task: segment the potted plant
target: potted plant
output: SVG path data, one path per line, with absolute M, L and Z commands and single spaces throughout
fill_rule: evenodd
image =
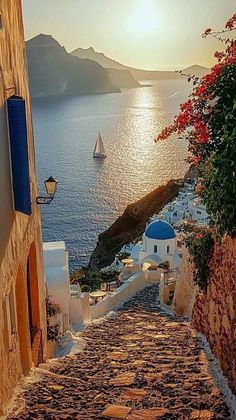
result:
M 48 341 L 47 346 L 47 358 L 52 358 L 55 351 L 57 343 L 59 342 L 62 336 L 60 329 L 60 324 L 56 319 L 57 313 L 58 315 L 61 311 L 59 305 L 52 301 L 51 296 L 48 296 L 45 301 L 46 311 L 47 338 Z

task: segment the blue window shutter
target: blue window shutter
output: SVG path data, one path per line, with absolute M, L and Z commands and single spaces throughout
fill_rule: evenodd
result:
M 13 186 L 15 210 L 23 213 L 27 215 L 31 215 L 31 201 L 30 186 L 29 169 L 28 152 L 27 137 L 26 120 L 25 101 L 22 97 L 16 96 L 12 96 L 7 100 L 8 118 L 9 133 L 10 139 L 11 160 L 12 172 Z

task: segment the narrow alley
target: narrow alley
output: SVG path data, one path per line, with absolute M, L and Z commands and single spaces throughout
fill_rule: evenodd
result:
M 83 352 L 63 358 L 48 365 L 48 373 L 43 374 L 40 381 L 32 384 L 21 393 L 17 410 L 7 419 L 45 419 L 49 420 L 76 419 L 86 420 L 95 419 L 125 419 L 129 420 L 180 419 L 230 419 L 227 406 L 208 369 L 208 364 L 200 343 L 189 323 L 183 320 L 178 320 L 160 310 L 158 298 L 158 286 L 150 286 L 139 292 L 115 315 L 99 323 L 92 324 L 81 335 L 87 344 Z M 19 408 L 22 401 L 26 401 L 21 410 Z

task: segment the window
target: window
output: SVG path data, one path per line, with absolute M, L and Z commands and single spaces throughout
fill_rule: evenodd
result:
M 170 246 L 168 244 L 167 249 L 167 255 L 170 251 Z
M 157 245 L 154 245 L 154 253 L 157 253 Z
M 23 98 L 15 95 L 7 99 L 8 121 L 11 155 L 12 176 L 15 210 L 23 213 L 27 215 L 31 215 L 31 198 L 30 187 L 29 166 L 28 155 L 27 132 L 26 115 L 25 102 Z

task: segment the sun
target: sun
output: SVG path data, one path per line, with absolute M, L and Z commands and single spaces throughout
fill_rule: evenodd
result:
M 135 36 L 144 37 L 148 37 L 154 33 L 155 33 L 158 27 L 157 12 L 155 5 L 153 0 L 138 0 L 127 21 L 129 29 Z

